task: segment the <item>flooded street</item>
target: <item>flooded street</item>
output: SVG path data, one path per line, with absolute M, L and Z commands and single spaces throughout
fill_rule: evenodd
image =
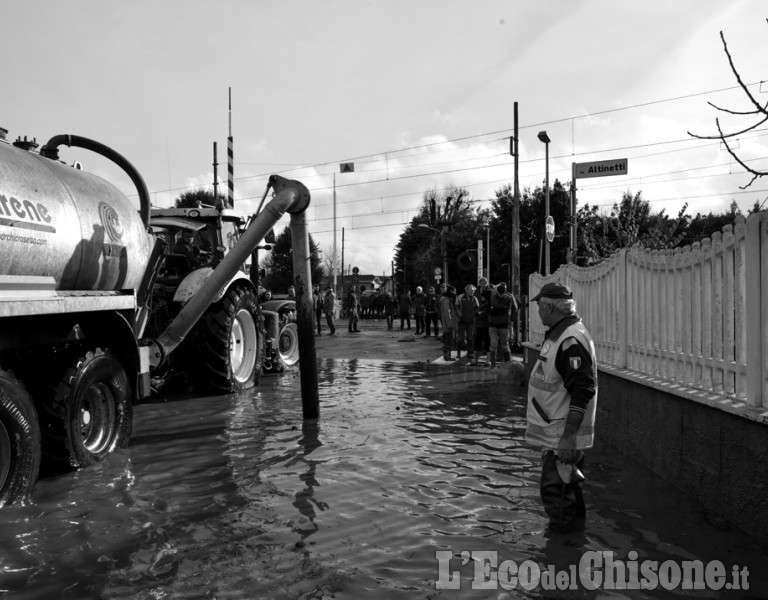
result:
M 497 383 L 487 370 L 364 360 L 320 360 L 321 420 L 315 424 L 303 425 L 298 371 L 263 378 L 258 390 L 247 395 L 163 399 L 136 407 L 132 445 L 95 467 L 39 482 L 32 506 L 2 509 L 0 588 L 8 599 L 222 599 L 590 598 L 768 598 L 767 548 L 705 516 L 701 508 L 632 460 L 599 447 L 587 456 L 585 493 L 589 514 L 586 534 L 550 538 L 538 495 L 539 453 L 523 444 L 525 421 L 522 390 Z M 475 590 L 471 551 L 497 551 L 500 559 L 569 566 L 587 550 L 611 550 L 624 560 L 631 549 L 643 560 L 722 560 L 730 576 L 731 565 L 748 566 L 750 589 L 729 592 L 697 591 Z M 460 572 L 459 589 L 438 589 L 438 551 L 451 551 L 450 572 Z

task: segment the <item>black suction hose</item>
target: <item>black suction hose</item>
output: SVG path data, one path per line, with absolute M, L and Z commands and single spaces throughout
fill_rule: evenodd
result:
M 40 150 L 41 155 L 51 159 L 58 160 L 58 147 L 63 144 L 88 149 L 107 158 L 123 169 L 135 185 L 138 192 L 140 204 L 140 217 L 146 228 L 149 224 L 151 205 L 148 189 L 142 177 L 132 164 L 120 154 L 102 143 L 81 136 L 66 134 L 60 134 L 52 137 Z

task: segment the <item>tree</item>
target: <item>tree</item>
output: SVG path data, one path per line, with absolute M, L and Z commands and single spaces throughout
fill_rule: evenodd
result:
M 333 248 L 322 252 L 322 259 L 321 263 L 323 272 L 330 277 L 334 272 L 339 281 L 342 273 L 341 256 L 341 252 L 338 247 L 334 256 Z
M 277 237 L 270 253 L 261 262 L 261 266 L 266 270 L 266 275 L 263 286 L 278 293 L 285 293 L 294 280 L 293 267 L 293 258 L 290 227 L 285 227 Z M 310 255 L 310 270 L 313 283 L 319 283 L 325 274 L 320 263 L 319 248 L 310 233 L 309 237 Z
M 220 194 L 216 197 L 212 191 L 201 188 L 184 192 L 174 201 L 175 208 L 198 208 L 204 205 L 213 207 L 217 206 L 216 202 L 217 198 L 223 206 L 227 206 L 227 199 Z
M 682 207 L 676 218 L 670 218 L 663 210 L 658 213 L 653 213 L 649 202 L 642 197 L 642 191 L 633 195 L 630 191 L 625 191 L 619 203 L 614 204 L 611 212 L 607 215 L 599 213 L 596 206 L 584 205 L 578 212 L 578 255 L 588 264 L 596 264 L 622 248 L 627 248 L 637 244 L 650 249 L 667 249 L 677 247 L 685 239 L 690 219 L 686 214 L 687 204 Z
M 727 211 L 721 214 L 714 214 L 711 212 L 707 215 L 703 215 L 699 213 L 691 220 L 688 226 L 683 239 L 681 240 L 680 245 L 689 245 L 704 238 L 709 237 L 716 232 L 721 232 L 724 226 L 734 224 L 737 216 L 742 215 L 742 213 L 734 200 Z
M 751 180 L 740 189 L 749 188 L 756 179 L 768 175 L 768 171 L 759 171 L 747 165 L 745 160 L 735 153 L 729 140 L 748 132 L 754 130 L 768 120 L 768 102 L 764 105 L 760 104 L 743 81 L 733 62 L 724 34 L 720 30 L 720 37 L 732 72 L 752 108 L 740 111 L 732 110 L 720 107 L 711 102 L 707 103 L 721 113 L 736 117 L 737 122 L 747 120 L 748 124 L 733 128 L 725 133 L 718 117 L 714 120 L 719 134 L 715 136 L 703 136 L 687 132 L 693 137 L 700 139 L 719 139 L 725 146 L 730 155 L 752 176 Z
M 433 272 L 435 267 L 443 268 L 442 244 L 445 244 L 445 255 L 448 272 L 448 281 L 453 285 L 463 285 L 463 280 L 471 278 L 468 273 L 460 271 L 456 261 L 458 256 L 466 250 L 476 248 L 476 240 L 481 234 L 477 213 L 469 198 L 469 194 L 464 188 L 448 185 L 445 192 L 439 193 L 434 189 L 424 192 L 422 205 L 418 213 L 402 233 L 396 247 L 395 260 L 396 273 L 395 279 L 399 287 L 406 286 L 411 290 L 417 285 L 426 286 L 436 282 Z M 471 275 L 473 283 L 477 277 Z

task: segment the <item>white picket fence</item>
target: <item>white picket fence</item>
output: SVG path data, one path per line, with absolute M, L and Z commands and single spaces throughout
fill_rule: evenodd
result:
M 600 364 L 640 374 L 731 401 L 743 402 L 754 408 L 768 408 L 768 213 L 761 212 L 737 219 L 735 226 L 727 226 L 707 240 L 673 251 L 649 251 L 638 248 L 620 251 L 599 265 L 585 268 L 567 264 L 547 278 L 535 273 L 529 279 L 529 293 L 532 298 L 544 284 L 550 281 L 565 283 L 573 290 L 578 312 L 594 339 Z M 533 305 L 529 313 L 529 343 L 537 346 L 542 343 L 545 330 Z

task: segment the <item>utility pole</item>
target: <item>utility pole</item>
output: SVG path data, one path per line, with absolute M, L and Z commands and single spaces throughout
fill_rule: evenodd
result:
M 519 174 L 518 169 L 519 163 L 518 104 L 515 100 L 513 107 L 513 137 L 510 141 L 510 152 L 513 157 L 514 172 L 513 187 L 512 226 L 511 245 L 510 284 L 512 293 L 515 298 L 521 300 L 520 244 L 520 232 L 519 209 L 520 205 Z M 522 340 L 521 325 L 521 313 L 526 314 L 525 309 L 516 311 L 514 330 L 514 346 L 519 347 Z
M 490 222 L 486 230 L 487 245 L 486 258 L 487 265 L 486 272 L 486 277 L 490 283 L 491 277 L 490 278 L 491 271 L 491 267 L 490 244 Z
M 512 220 L 511 245 L 511 290 L 514 296 L 519 299 L 521 294 L 520 249 L 520 227 L 519 216 L 520 198 L 518 164 L 519 159 L 518 128 L 518 103 L 514 102 L 513 123 L 514 129 L 513 131 L 514 135 L 510 141 L 511 143 L 510 152 L 513 156 L 514 172 Z
M 217 169 L 218 165 L 217 158 L 217 142 L 213 141 L 213 178 L 214 198 L 214 202 L 218 207 L 218 182 Z
M 570 209 L 571 223 L 569 239 L 569 250 L 567 260 L 568 263 L 577 263 L 577 227 L 576 204 L 576 163 L 572 162 L 572 175 L 570 195 Z
M 333 175 L 333 259 L 331 262 L 331 268 L 332 284 L 335 293 L 337 290 L 337 274 L 336 270 L 337 252 L 337 212 L 336 183 L 335 172 Z M 343 257 L 342 259 L 342 269 L 343 267 Z
M 346 228 L 342 227 L 342 239 L 341 262 L 341 294 L 345 293 L 344 292 L 344 261 L 345 241 L 344 243 L 345 237 L 345 229 Z
M 550 223 L 550 195 L 549 172 L 549 145 L 551 140 L 546 131 L 539 131 L 538 138 L 545 146 L 545 212 L 544 245 L 544 275 L 550 275 L 550 234 L 547 230 L 547 227 Z
M 334 172 L 333 183 L 333 231 L 334 229 L 333 246 L 334 259 L 331 263 L 334 289 L 336 286 L 336 277 L 335 266 L 337 247 L 336 240 L 337 224 L 337 205 L 336 182 L 335 174 Z M 343 173 L 353 173 L 355 169 L 353 162 L 345 162 L 339 164 L 340 172 Z M 343 228 L 342 230 L 342 248 L 341 271 L 341 278 L 342 290 L 344 286 L 344 270 L 345 266 L 344 259 L 344 251 L 343 247 L 344 243 L 343 237 Z

